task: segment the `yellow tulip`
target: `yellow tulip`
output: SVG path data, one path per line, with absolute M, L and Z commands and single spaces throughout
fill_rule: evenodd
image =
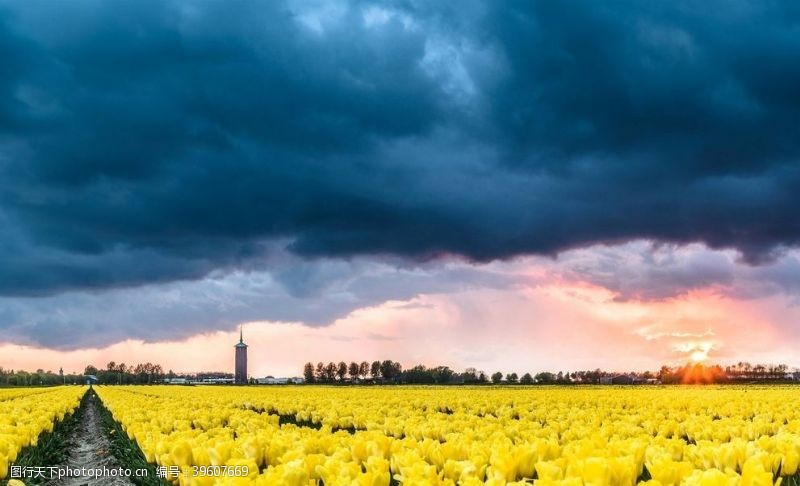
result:
M 212 466 L 220 466 L 225 464 L 230 458 L 233 447 L 233 442 L 227 441 L 221 441 L 207 449 L 208 455 Z
M 553 480 L 559 480 L 563 479 L 564 472 L 560 466 L 553 461 L 542 461 L 537 463 L 535 467 L 537 474 L 540 479 Z
M 763 463 L 754 457 L 747 460 L 743 467 L 741 477 L 741 486 L 773 486 L 773 477 L 772 472 L 765 470 Z
M 800 453 L 796 450 L 791 450 L 786 453 L 782 466 L 781 473 L 784 476 L 791 476 L 797 474 L 798 470 L 798 466 L 800 462 Z
M 170 452 L 170 464 L 181 466 L 190 466 L 194 464 L 191 444 L 184 440 L 180 440 L 172 445 Z

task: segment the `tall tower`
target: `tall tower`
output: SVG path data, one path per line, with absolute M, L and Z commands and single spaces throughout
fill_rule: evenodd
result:
M 235 375 L 234 382 L 237 384 L 247 384 L 248 380 L 247 373 L 247 346 L 243 341 L 242 329 L 240 326 L 240 341 L 235 346 Z

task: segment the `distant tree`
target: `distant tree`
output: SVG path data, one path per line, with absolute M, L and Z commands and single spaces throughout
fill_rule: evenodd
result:
M 143 380 L 144 373 L 142 364 L 138 364 L 132 367 L 131 373 L 134 375 L 134 382 L 137 383 L 141 383 Z
M 407 370 L 402 372 L 402 376 L 401 381 L 405 383 L 420 384 L 430 384 L 435 383 L 434 369 L 429 369 L 423 365 L 419 364 Z
M 477 383 L 478 377 L 477 370 L 473 367 L 468 367 L 462 374 L 464 383 L 468 384 L 473 383 Z
M 592 383 L 599 384 L 600 382 L 600 378 L 607 374 L 598 368 L 593 371 L 585 372 L 585 376 L 586 380 Z
M 479 370 L 477 379 L 478 383 L 487 383 L 489 380 L 487 375 L 484 371 L 480 371 Z
M 522 377 L 520 380 L 520 383 L 526 385 L 532 384 L 534 382 L 532 377 L 531 374 L 526 372 Z
M 117 383 L 119 384 L 128 383 L 132 383 L 132 378 L 130 375 L 130 369 L 124 362 L 117 364 Z
M 151 383 L 154 373 L 154 366 L 152 363 L 148 362 L 143 365 L 143 370 L 147 384 Z
M 778 373 L 778 366 L 774 365 L 769 365 L 767 368 L 768 374 L 770 378 L 770 379 L 774 379 L 777 377 Z
M 306 383 L 315 383 L 315 368 L 313 363 L 309 362 L 304 365 L 303 375 Z
M 656 377 L 664 384 L 668 384 L 673 382 L 675 378 L 671 368 L 665 365 L 662 365 Z
M 368 362 L 366 361 L 362 361 L 359 366 L 359 376 L 363 379 L 361 380 L 366 379 L 368 375 L 370 370 L 370 366 Z
M 337 368 L 336 363 L 330 362 L 325 366 L 324 371 L 325 381 L 330 383 L 334 381 L 336 376 Z
M 555 376 L 553 373 L 549 372 L 540 372 L 535 375 L 535 381 L 538 383 L 553 383 L 555 380 Z
M 493 383 L 498 384 L 502 381 L 503 376 L 502 372 L 497 371 L 499 372 L 496 372 L 491 375 L 491 379 Z
M 440 366 L 432 370 L 432 374 L 435 382 L 439 384 L 449 383 L 454 375 L 455 374 L 453 370 L 446 366 Z
M 389 381 L 393 380 L 398 377 L 402 371 L 402 367 L 399 362 L 394 362 L 390 360 L 385 360 L 380 363 L 379 369 L 380 371 L 380 375 L 384 380 Z
M 154 381 L 161 381 L 163 378 L 164 374 L 163 367 L 159 364 L 155 364 L 153 367 L 153 375 Z
M 381 362 L 377 361 L 373 361 L 371 364 L 370 369 L 370 374 L 373 379 L 378 379 L 381 375 Z
M 116 383 L 121 384 L 121 375 L 117 369 L 117 365 L 115 361 L 111 361 L 107 363 L 105 372 L 98 370 L 99 375 L 98 378 L 101 383 Z
M 84 375 L 97 375 L 98 371 L 96 367 L 92 365 L 87 365 L 84 371 Z
M 518 376 L 517 374 L 512 372 L 512 373 L 506 375 L 506 381 L 509 383 L 513 384 L 518 382 Z
M 357 381 L 360 374 L 360 367 L 358 363 L 356 362 L 351 362 L 349 365 L 348 369 L 348 373 L 350 376 L 351 381 L 355 383 Z
M 322 362 L 318 362 L 315 368 L 315 377 L 317 382 L 324 382 L 326 377 L 325 370 L 325 364 Z
M 347 374 L 348 370 L 348 366 L 346 362 L 342 361 L 340 362 L 339 362 L 336 370 L 336 374 L 340 382 L 343 382 Z
M 31 374 L 22 370 L 18 370 L 14 375 L 11 381 L 12 385 L 20 386 L 24 386 L 32 384 Z M 88 371 L 92 369 L 97 370 L 93 366 L 89 366 L 85 369 Z M 88 374 L 93 374 L 91 373 L 85 373 Z

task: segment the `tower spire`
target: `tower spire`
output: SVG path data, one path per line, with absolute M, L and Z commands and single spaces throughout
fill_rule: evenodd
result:
M 247 350 L 248 346 L 243 342 L 243 325 L 240 324 L 240 340 L 235 346 L 235 365 L 234 382 L 237 384 L 247 384 L 248 379 L 247 372 Z

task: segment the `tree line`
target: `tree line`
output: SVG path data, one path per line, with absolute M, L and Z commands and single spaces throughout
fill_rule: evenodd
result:
M 788 366 L 784 364 L 769 365 L 740 362 L 723 368 L 719 365 L 688 364 L 674 367 L 663 366 L 656 372 L 647 371 L 641 372 L 614 373 L 600 369 L 570 372 L 566 371 L 558 372 L 543 371 L 535 374 L 527 373 L 522 374 L 495 372 L 490 375 L 475 368 L 468 368 L 460 373 L 447 366 L 428 367 L 422 364 L 406 369 L 398 362 L 391 360 L 368 362 L 306 363 L 302 372 L 306 383 L 311 383 L 458 384 L 595 384 L 608 383 L 612 379 L 623 378 L 619 383 L 653 383 L 672 384 L 780 381 L 790 379 Z M 87 375 L 96 376 L 98 384 L 141 384 L 162 383 L 165 378 L 190 377 L 200 380 L 204 378 L 231 378 L 232 374 L 223 372 L 206 372 L 193 375 L 177 374 L 170 370 L 165 373 L 161 365 L 147 362 L 130 366 L 112 361 L 103 369 L 90 365 L 86 367 L 83 374 L 47 371 L 40 369 L 33 372 L 0 368 L 0 386 L 41 386 L 84 383 Z M 800 372 L 793 375 L 800 380 Z
M 83 383 L 83 375 L 74 373 L 64 374 L 62 369 L 58 372 L 48 371 L 41 369 L 32 372 L 21 370 L 7 370 L 0 367 L 0 386 L 48 386 L 66 384 L 76 384 Z
M 411 384 L 593 384 L 614 383 L 631 384 L 660 383 L 664 384 L 719 383 L 745 381 L 784 380 L 788 371 L 788 365 L 753 365 L 741 363 L 723 368 L 719 365 L 688 364 L 674 367 L 663 365 L 657 373 L 651 371 L 618 373 L 600 369 L 569 372 L 565 371 L 557 372 L 544 371 L 533 374 L 504 373 L 499 371 L 490 374 L 471 368 L 459 373 L 446 366 L 428 367 L 420 364 L 405 370 L 400 363 L 390 360 L 353 362 L 305 363 L 303 374 L 306 383 L 388 383 Z
M 759 364 L 752 365 L 750 362 L 738 362 L 736 365 L 726 366 L 725 371 L 727 378 L 734 381 L 743 380 L 779 380 L 784 378 L 788 372 L 789 368 L 786 364 L 771 365 Z
M 105 369 L 100 369 L 92 365 L 88 365 L 84 371 L 84 375 L 92 375 L 96 377 L 99 384 L 147 384 L 161 382 L 168 374 L 165 374 L 161 365 L 148 362 L 129 366 L 124 363 L 117 363 L 112 361 L 106 364 Z M 175 374 L 170 370 L 170 374 Z
M 583 383 L 599 383 L 601 377 L 609 374 L 601 370 L 569 372 L 540 372 L 534 375 L 527 373 L 521 374 L 496 372 L 490 375 L 475 368 L 468 368 L 462 372 L 457 372 L 446 366 L 427 367 L 421 364 L 405 370 L 400 363 L 392 360 L 369 362 L 320 362 L 316 364 L 309 362 L 304 365 L 303 376 L 306 383 L 392 383 L 415 384 L 471 384 L 498 383 L 513 384 L 562 384 L 578 382 Z
M 741 362 L 724 367 L 718 365 L 689 364 L 672 368 L 663 365 L 657 376 L 663 384 L 682 383 L 686 384 L 699 383 L 725 383 L 781 381 L 800 379 L 800 373 L 789 373 L 789 367 L 785 364 L 770 365 L 760 364 L 753 365 L 747 362 Z

